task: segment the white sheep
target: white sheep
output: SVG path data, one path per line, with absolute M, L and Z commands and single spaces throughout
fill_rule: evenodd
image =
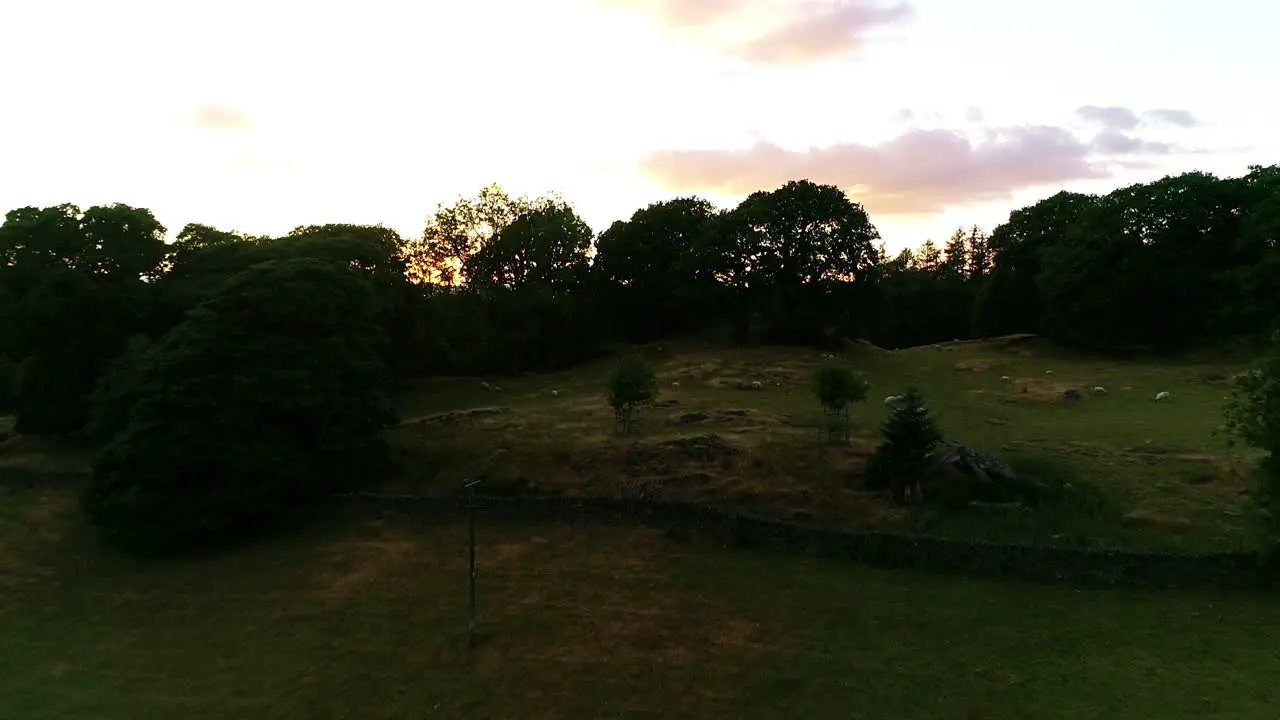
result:
M 1005 375 L 1000 377 L 1000 381 L 1003 383 L 1008 384 L 1012 382 L 1011 378 L 1009 376 Z
M 1107 394 L 1107 390 L 1103 387 L 1099 386 L 1095 386 L 1092 391 L 1096 394 L 1102 395 Z
M 480 383 L 480 387 L 486 391 L 491 389 L 491 385 L 487 381 L 483 381 Z
M 1156 402 L 1163 401 L 1169 399 L 1171 395 L 1171 393 L 1167 391 L 1160 391 L 1155 397 Z
M 884 402 L 884 406 L 890 406 L 902 400 L 902 396 L 894 396 L 893 395 L 885 397 Z
M 554 389 L 549 393 L 554 397 L 558 397 L 559 395 L 559 391 L 555 389 Z
M 1051 375 L 1055 373 L 1051 370 L 1045 370 L 1044 373 L 1046 375 Z
M 757 390 L 762 388 L 762 386 L 761 382 L 757 381 L 752 381 L 751 386 L 752 388 Z
M 494 385 L 491 389 L 495 392 L 502 392 L 502 389 L 503 390 L 501 386 Z
M 680 388 L 680 384 L 679 381 L 673 381 L 671 384 L 671 388 L 674 390 L 678 390 Z

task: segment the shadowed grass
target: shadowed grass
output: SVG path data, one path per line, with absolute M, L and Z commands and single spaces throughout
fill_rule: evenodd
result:
M 1280 670 L 1280 610 L 1270 598 L 1229 595 L 1091 591 L 921 575 L 674 543 L 649 530 L 479 527 L 477 552 L 480 647 L 466 652 L 466 529 L 455 525 L 424 528 L 402 522 L 332 517 L 320 527 L 223 555 L 176 563 L 144 563 L 107 554 L 74 525 L 5 546 L 29 571 L 20 585 L 1 585 L 0 718 L 471 718 L 708 717 L 1013 718 L 1274 718 L 1280 696 L 1273 679 Z M 41 516 L 44 527 L 65 515 L 30 513 L 49 499 L 29 492 L 4 495 L 5 518 Z M 6 523 L 3 537 L 21 533 L 22 524 Z

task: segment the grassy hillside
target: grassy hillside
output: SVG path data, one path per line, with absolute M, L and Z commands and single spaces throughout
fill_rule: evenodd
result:
M 477 378 L 425 382 L 401 398 L 406 424 L 392 435 L 415 459 L 413 478 L 402 479 L 400 489 L 447 491 L 474 474 L 487 473 L 496 485 L 506 480 L 542 489 L 576 493 L 631 494 L 718 502 L 726 505 L 848 526 L 908 526 L 933 532 L 1045 542 L 1183 549 L 1237 548 L 1247 542 L 1248 458 L 1211 435 L 1239 364 L 1227 362 L 1123 362 L 1068 356 L 1029 338 L 1014 338 L 980 342 L 961 342 L 889 352 L 865 344 L 849 343 L 841 356 L 871 382 L 871 398 L 852 409 L 853 439 L 849 448 L 820 447 L 817 428 L 820 415 L 809 382 L 821 359 L 816 351 L 785 348 L 722 349 L 694 346 L 646 349 L 658 365 L 660 397 L 655 406 L 644 410 L 634 438 L 617 438 L 600 388 L 613 362 L 602 362 L 557 374 L 487 379 L 503 388 L 501 392 L 483 391 Z M 1052 471 L 1089 491 L 1082 500 L 1029 517 L 995 515 L 989 510 L 937 518 L 912 517 L 859 490 L 859 474 L 888 410 L 880 401 L 910 384 L 920 387 L 947 436 L 1005 458 L 1020 467 Z M 1079 401 L 1063 398 L 1071 387 L 1082 392 Z M 1171 391 L 1170 402 L 1155 403 L 1156 393 Z
M 1087 591 L 900 573 L 674 543 L 651 531 L 553 528 L 499 529 L 480 525 L 478 544 L 481 645 L 468 656 L 465 647 L 466 589 L 465 531 L 461 526 L 411 527 L 403 523 L 340 518 L 223 556 L 166 564 L 121 559 L 102 550 L 72 518 L 69 496 L 54 491 L 0 491 L 0 717 L 30 720 L 85 718 L 544 718 L 631 717 L 1000 718 L 1274 718 L 1280 697 L 1273 680 L 1279 668 L 1280 609 L 1270 599 L 1228 595 Z

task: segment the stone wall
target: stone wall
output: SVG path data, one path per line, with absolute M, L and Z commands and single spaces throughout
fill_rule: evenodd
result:
M 644 526 L 716 541 L 735 547 L 857 562 L 885 568 L 905 568 L 980 576 L 1090 586 L 1212 589 L 1273 589 L 1280 585 L 1280 563 L 1264 561 L 1254 553 L 1239 552 L 1196 555 L 1002 544 L 882 532 L 861 532 L 816 527 L 793 522 L 731 514 L 706 505 L 593 497 L 475 497 L 478 523 Z M 356 493 L 341 496 L 346 502 L 367 506 L 381 513 L 393 513 L 428 522 L 455 521 L 466 515 L 465 497 L 394 496 Z

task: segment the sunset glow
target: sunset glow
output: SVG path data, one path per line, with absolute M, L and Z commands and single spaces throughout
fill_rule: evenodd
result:
M 109 3 L 52 1 L 8 4 L 0 13 L 6 104 L 0 116 L 0 204 L 5 210 L 28 205 L 125 203 L 150 208 L 172 233 L 191 221 L 257 234 L 281 234 L 308 222 L 381 223 L 416 236 L 435 207 L 496 181 L 513 194 L 561 193 L 598 232 L 652 201 L 697 193 L 723 206 L 800 176 L 841 186 L 867 208 L 891 250 L 946 236 L 958 226 L 994 226 L 1011 210 L 1064 188 L 1098 191 L 1192 169 L 1238 175 L 1248 164 L 1280 162 L 1280 102 L 1273 93 L 1236 93 L 1271 82 L 1270 34 L 1280 10 L 1244 0 L 1219 1 L 1208 17 L 1201 6 L 1089 0 L 1062 7 L 1005 0 L 761 1 L 733 0 L 473 0 L 463 3 L 245 1 L 182 3 L 136 0 Z

